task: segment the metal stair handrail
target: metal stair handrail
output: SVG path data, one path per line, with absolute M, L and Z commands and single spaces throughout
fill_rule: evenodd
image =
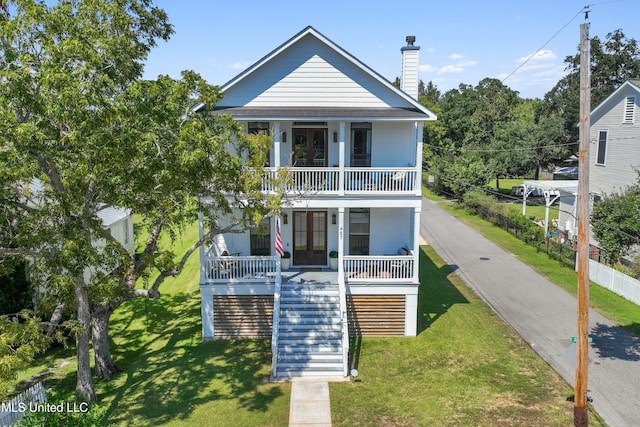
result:
M 348 375 L 348 364 L 349 344 L 348 321 L 347 313 L 346 294 L 346 287 L 344 277 L 339 275 L 338 281 L 339 295 L 340 308 L 342 329 L 342 352 L 343 374 L 346 378 Z
M 280 300 L 282 276 L 281 275 L 281 262 L 280 257 L 276 257 L 276 272 L 274 292 L 274 300 L 272 332 L 272 340 L 271 344 L 272 354 L 272 372 L 271 374 L 273 378 L 277 377 L 278 346 L 280 311 Z

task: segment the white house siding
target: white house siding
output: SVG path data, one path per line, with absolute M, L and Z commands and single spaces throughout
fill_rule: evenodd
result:
M 416 160 L 416 141 L 413 133 L 414 129 L 412 122 L 372 122 L 371 161 L 371 167 L 414 167 Z M 327 133 L 327 167 L 337 167 L 339 162 L 339 144 L 332 141 L 334 132 L 339 133 L 339 121 L 326 121 Z M 280 165 L 289 165 L 292 158 L 292 132 L 294 121 L 283 121 L 279 123 L 280 132 L 286 133 L 288 141 L 280 143 Z M 345 125 L 345 165 L 348 166 L 350 161 L 351 145 L 351 122 L 347 121 Z M 271 164 L 274 165 L 273 150 L 271 150 Z M 275 122 L 270 122 L 270 128 L 274 130 Z
M 402 167 L 415 166 L 416 158 L 416 149 L 415 140 L 413 136 L 413 123 L 396 123 L 392 122 L 382 123 L 375 122 L 372 131 L 372 150 L 371 157 L 372 167 Z
M 245 78 L 243 84 L 229 88 L 225 93 L 225 98 L 221 101 L 220 106 L 280 107 L 355 107 L 359 108 L 400 107 L 409 107 L 408 103 L 399 96 L 383 86 L 371 76 L 341 55 L 329 48 L 314 37 L 308 35 Z
M 597 115 L 592 115 L 591 121 L 590 172 L 590 193 L 607 194 L 624 191 L 625 187 L 636 182 L 637 175 L 633 168 L 640 166 L 640 123 L 639 112 L 640 93 L 631 88 L 618 93 L 609 103 L 610 108 L 605 108 Z M 608 130 L 608 135 L 605 165 L 596 165 L 598 145 L 598 138 L 600 130 Z M 622 123 L 624 114 L 625 101 L 628 96 L 635 96 L 636 107 L 635 112 L 635 124 Z
M 396 254 L 401 247 L 406 246 L 413 249 L 413 239 L 412 230 L 413 219 L 412 210 L 408 208 L 399 209 L 387 208 L 380 208 L 378 209 L 371 209 L 370 216 L 370 254 L 380 255 L 389 254 Z

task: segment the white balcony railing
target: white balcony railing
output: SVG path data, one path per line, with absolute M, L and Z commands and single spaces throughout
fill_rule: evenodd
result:
M 227 256 L 215 257 L 205 256 L 201 262 L 201 266 L 205 282 L 212 283 L 241 282 L 271 282 L 275 281 L 276 273 L 276 257 L 268 256 Z
M 276 276 L 276 257 L 270 256 L 223 256 L 219 257 L 205 256 L 201 261 L 202 275 L 206 283 L 253 282 L 274 283 Z M 415 260 L 412 255 L 371 255 L 367 256 L 355 255 L 344 255 L 344 269 L 345 281 L 349 283 L 366 282 L 385 282 L 389 283 L 414 281 L 414 266 Z
M 345 168 L 345 192 L 352 193 L 412 193 L 416 187 L 416 170 L 408 168 Z
M 413 255 L 394 255 L 364 256 L 344 255 L 344 268 L 346 281 L 351 283 L 360 282 L 402 282 L 413 281 L 414 264 L 415 260 Z
M 286 170 L 285 184 L 278 184 L 279 177 L 276 168 L 266 168 L 262 183 L 262 190 L 266 192 L 276 191 L 278 185 L 284 185 L 285 192 L 290 193 L 313 194 L 337 194 L 342 191 L 348 194 L 410 194 L 414 193 L 419 186 L 416 170 L 412 168 L 344 168 L 344 179 L 340 180 L 340 168 L 303 168 L 291 167 Z M 344 188 L 340 188 L 340 182 L 344 182 Z

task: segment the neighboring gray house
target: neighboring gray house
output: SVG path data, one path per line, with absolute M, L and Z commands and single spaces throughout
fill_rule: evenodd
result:
M 596 200 L 606 194 L 624 191 L 625 187 L 636 182 L 638 175 L 634 169 L 640 166 L 640 120 L 638 116 L 638 106 L 640 102 L 640 79 L 632 79 L 624 83 L 600 104 L 592 110 L 591 114 L 589 190 Z
M 608 194 L 624 191 L 626 187 L 636 182 L 638 175 L 635 169 L 640 167 L 640 119 L 638 115 L 640 100 L 640 79 L 632 79 L 625 82 L 608 97 L 591 111 L 590 124 L 589 171 L 589 191 L 591 195 L 591 206 Z M 560 198 L 560 209 L 559 228 L 565 232 L 570 239 L 577 235 L 577 213 L 576 206 L 577 182 L 549 181 L 536 183 L 532 181 L 527 185 L 554 191 Z M 597 245 L 592 235 L 590 239 L 592 244 Z

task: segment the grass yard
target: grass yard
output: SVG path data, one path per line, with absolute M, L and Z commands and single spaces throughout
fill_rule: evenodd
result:
M 357 365 L 360 374 L 356 383 L 334 383 L 330 384 L 333 421 L 335 426 L 438 426 L 445 425 L 468 426 L 565 426 L 571 423 L 574 407 L 566 399 L 572 395 L 572 388 L 538 357 L 532 349 L 462 282 L 460 278 L 428 247 L 424 247 L 420 262 L 421 286 L 419 300 L 419 335 L 415 338 L 365 338 L 355 342 Z M 591 413 L 591 425 L 603 425 L 595 414 Z
M 353 356 L 360 374 L 356 383 L 333 383 L 330 388 L 333 422 L 335 426 L 423 426 L 427 425 L 492 426 L 496 425 L 567 426 L 572 418 L 572 404 L 567 401 L 573 390 L 473 293 L 428 246 L 421 255 L 421 286 L 419 298 L 419 335 L 415 338 L 365 338 L 352 341 Z M 129 301 L 117 310 L 111 324 L 114 360 L 125 370 L 109 382 L 96 379 L 96 390 L 106 414 L 105 425 L 126 426 L 286 426 L 288 422 L 290 384 L 268 382 L 271 355 L 269 340 L 240 340 L 203 343 L 201 339 L 200 301 L 198 289 L 198 258 L 194 257 L 181 277 L 164 285 L 162 298 L 158 301 L 140 300 Z M 75 382 L 75 358 L 72 350 L 60 350 L 42 358 L 39 365 L 23 375 L 22 379 L 40 375 L 44 380 L 50 402 L 73 401 Z M 190 227 L 182 241 L 175 242 L 178 251 L 198 232 Z M 596 414 L 591 414 L 592 425 L 600 425 Z

